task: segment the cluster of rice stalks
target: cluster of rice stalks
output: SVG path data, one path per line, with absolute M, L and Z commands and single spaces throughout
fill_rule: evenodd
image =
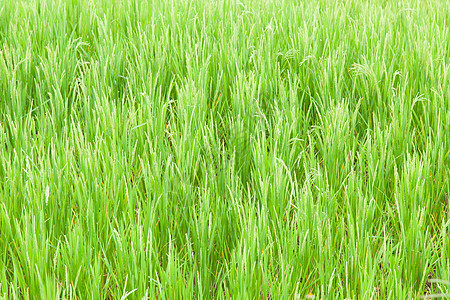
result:
M 450 99 L 450 58 L 449 13 L 447 1 L 324 1 L 252 1 L 28 0 L 4 0 L 0 2 L 0 297 L 24 299 L 209 299 L 297 299 L 310 298 L 399 299 L 442 296 L 450 292 L 450 242 Z

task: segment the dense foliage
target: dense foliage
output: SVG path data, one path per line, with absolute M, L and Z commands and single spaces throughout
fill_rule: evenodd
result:
M 450 69 L 449 2 L 445 0 L 413 1 L 313 0 L 218 1 L 62 0 L 4 0 L 0 2 L 0 297 L 34 299 L 127 299 L 210 299 L 302 299 L 309 294 L 318 298 L 403 299 L 450 292 L 450 286 L 443 281 L 450 279 L 449 208 L 450 182 Z

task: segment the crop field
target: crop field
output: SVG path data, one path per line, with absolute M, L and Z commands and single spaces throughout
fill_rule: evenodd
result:
M 408 299 L 450 297 L 450 4 L 449 0 L 214 0 L 1 0 L 0 5 L 0 299 Z

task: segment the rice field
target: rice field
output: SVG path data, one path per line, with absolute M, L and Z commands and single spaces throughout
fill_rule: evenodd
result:
M 446 0 L 298 0 L 194 0 L 4 0 L 0 2 L 0 299 L 406 299 L 450 297 L 450 2 Z

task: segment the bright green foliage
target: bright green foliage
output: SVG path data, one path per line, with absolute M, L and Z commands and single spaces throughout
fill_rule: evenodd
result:
M 450 293 L 450 286 L 440 281 L 450 279 L 450 13 L 448 0 L 375 1 L 293 0 L 190 1 L 170 0 L 1 0 L 0 5 L 0 298 L 35 299 L 303 299 L 309 292 L 322 299 L 413 299 L 425 294 Z

